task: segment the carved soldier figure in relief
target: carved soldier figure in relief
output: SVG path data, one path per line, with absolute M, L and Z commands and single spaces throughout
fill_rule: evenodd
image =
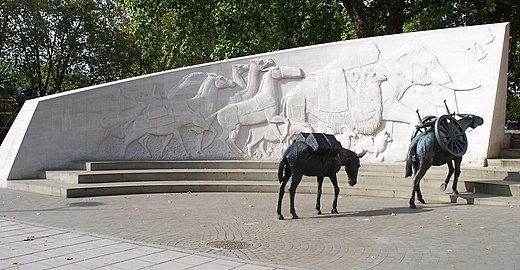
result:
M 226 78 L 214 74 L 208 73 L 206 78 L 201 85 L 197 94 L 193 97 L 187 100 L 181 102 L 163 98 L 156 98 L 151 100 L 149 106 L 145 109 L 143 114 L 129 121 L 125 125 L 126 129 L 125 131 L 122 152 L 124 156 L 130 144 L 136 141 L 145 149 L 149 156 L 153 156 L 146 144 L 150 135 L 165 136 L 159 154 L 163 155 L 166 147 L 175 136 L 178 140 L 185 154 L 188 153 L 180 134 L 181 127 L 188 127 L 197 134 L 196 139 L 196 151 L 200 153 L 201 150 L 211 144 L 216 135 L 216 131 L 205 118 L 215 110 L 215 101 L 218 97 L 218 90 L 235 86 L 234 82 Z M 209 131 L 210 137 L 207 143 L 203 145 L 202 138 L 204 131 Z

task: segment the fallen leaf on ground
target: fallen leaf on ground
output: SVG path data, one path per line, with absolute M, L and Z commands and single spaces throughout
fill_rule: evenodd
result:
M 132 219 L 129 215 L 126 219 L 128 220 Z
M 67 257 L 64 259 L 69 260 L 73 260 L 75 258 L 71 257 Z
M 12 266 L 17 265 L 19 264 L 16 262 L 12 262 L 11 265 L 14 265 Z
M 35 238 L 35 236 L 28 236 L 24 238 L 23 241 L 33 241 Z
M 397 214 L 393 212 L 389 215 L 393 216 L 397 216 Z
M 458 223 L 454 223 L 457 225 L 461 225 L 463 224 L 456 222 Z

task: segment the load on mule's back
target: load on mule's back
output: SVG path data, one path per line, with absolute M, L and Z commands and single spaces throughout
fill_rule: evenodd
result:
M 316 207 L 317 214 L 321 214 L 320 205 L 320 199 L 322 191 L 322 185 L 325 177 L 329 177 L 334 187 L 334 196 L 331 213 L 337 213 L 337 201 L 340 190 L 337 180 L 336 174 L 344 165 L 348 176 L 348 182 L 350 186 L 354 186 L 357 182 L 357 176 L 360 165 L 359 159 L 366 153 L 357 154 L 347 149 L 342 148 L 340 143 L 336 140 L 334 136 L 320 133 L 301 133 L 295 141 L 285 151 L 279 164 L 278 175 L 280 182 L 278 204 L 277 209 L 278 219 L 283 220 L 284 218 L 281 211 L 283 198 L 286 185 L 291 178 L 291 184 L 289 189 L 290 195 L 290 212 L 294 220 L 299 218 L 294 206 L 294 201 L 296 190 L 303 176 L 316 176 L 318 184 Z
M 414 181 L 412 193 L 409 202 L 410 208 L 416 208 L 415 199 L 415 195 L 421 203 L 425 203 L 419 186 L 421 180 L 431 166 L 438 166 L 447 164 L 449 169 L 448 174 L 444 182 L 441 186 L 441 191 L 445 191 L 447 185 L 452 175 L 455 173 L 452 188 L 453 194 L 458 195 L 457 185 L 461 170 L 462 155 L 467 151 L 467 140 L 465 132 L 469 127 L 475 128 L 483 124 L 483 119 L 477 115 L 469 114 L 451 114 L 446 106 L 448 114 L 439 117 L 429 116 L 423 118 L 419 117 L 421 121 L 417 127 L 417 131 L 412 138 L 407 157 L 405 177 L 412 176 Z M 423 131 L 419 130 L 422 128 L 426 129 Z

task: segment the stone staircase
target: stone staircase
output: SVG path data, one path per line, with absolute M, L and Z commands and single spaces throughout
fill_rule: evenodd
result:
M 83 163 L 82 170 L 56 171 L 47 171 L 42 174 L 41 179 L 8 181 L 7 188 L 65 197 L 83 197 L 150 193 L 219 192 L 278 192 L 277 161 L 222 160 L 212 161 L 101 161 Z M 450 195 L 449 190 L 442 192 L 438 189 L 447 174 L 447 166 L 431 168 L 421 182 L 421 186 L 425 200 L 469 204 L 520 205 L 520 160 L 509 159 L 489 160 L 489 166 L 484 168 L 464 167 L 459 182 L 460 196 Z M 346 173 L 342 170 L 338 173 L 342 196 L 355 195 L 389 197 L 408 199 L 411 194 L 411 178 L 404 179 L 404 163 L 362 163 L 358 177 L 358 184 L 354 187 L 348 186 Z M 305 177 L 298 189 L 298 193 L 316 193 L 316 181 L 314 177 Z M 332 185 L 326 181 L 323 193 L 333 193 Z
M 508 147 L 504 149 L 502 149 L 499 156 L 505 159 L 520 159 L 520 132 L 515 130 L 516 131 L 506 131 L 506 139 L 509 143 Z

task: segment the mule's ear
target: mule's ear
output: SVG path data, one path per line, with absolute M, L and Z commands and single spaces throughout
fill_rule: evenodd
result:
M 359 158 L 362 158 L 367 152 L 367 150 L 365 150 L 361 153 L 357 154 L 358 159 Z

